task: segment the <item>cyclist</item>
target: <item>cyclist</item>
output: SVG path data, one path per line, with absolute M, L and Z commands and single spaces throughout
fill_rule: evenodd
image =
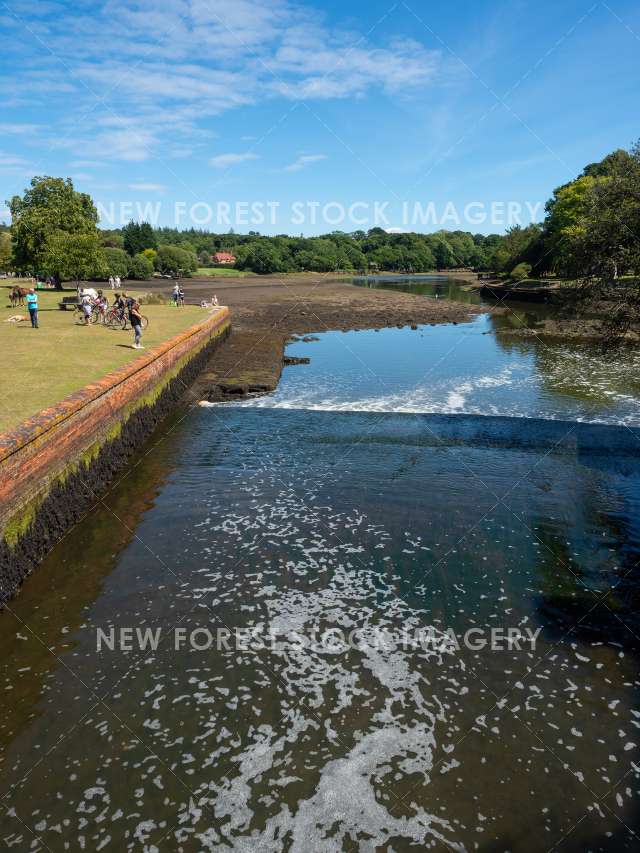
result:
M 121 295 L 120 293 L 116 293 L 114 297 L 114 301 L 112 306 L 117 312 L 120 319 L 124 318 L 124 313 L 126 305 L 125 298 L 126 294 Z

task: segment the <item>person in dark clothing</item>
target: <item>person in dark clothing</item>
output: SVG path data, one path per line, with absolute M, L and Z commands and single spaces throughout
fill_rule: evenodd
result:
M 140 342 L 142 334 L 142 317 L 140 311 L 140 306 L 138 302 L 131 299 L 131 303 L 128 307 L 129 319 L 134 332 L 134 339 L 133 348 L 140 349 L 144 348 Z

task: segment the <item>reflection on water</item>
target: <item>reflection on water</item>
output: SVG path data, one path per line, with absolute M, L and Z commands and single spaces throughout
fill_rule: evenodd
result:
M 513 419 L 219 407 L 202 409 L 140 463 L 130 497 L 146 482 L 146 498 L 123 518 L 136 534 L 124 535 L 112 515 L 90 518 L 52 554 L 33 581 L 74 593 L 69 614 L 59 595 L 34 597 L 28 587 L 2 618 L 3 644 L 14 635 L 15 664 L 5 660 L 4 699 L 8 712 L 24 718 L 3 740 L 3 793 L 7 793 L 0 837 L 13 849 L 310 851 L 405 850 L 615 850 L 637 850 L 638 814 L 638 613 L 633 595 L 639 551 L 640 463 L 629 429 L 531 420 L 519 429 Z M 427 628 L 435 638 L 516 628 L 539 633 L 535 647 L 516 649 L 406 642 Z M 231 644 L 203 651 L 173 645 L 175 629 L 246 629 L 253 637 L 274 634 L 277 645 Z M 158 649 L 96 652 L 96 628 L 161 628 Z M 385 645 L 302 643 L 332 629 L 344 636 L 357 629 L 362 638 L 385 634 Z M 32 623 L 57 655 L 42 669 L 42 645 L 19 620 Z M 121 518 L 126 511 L 127 480 L 106 501 Z M 97 565 L 93 581 L 81 581 Z
M 500 333 L 501 318 L 483 314 L 470 323 L 419 328 L 414 331 L 396 328 L 345 334 L 340 332 L 320 333 L 315 343 L 296 343 L 290 347 L 290 355 L 311 357 L 311 365 L 285 369 L 285 380 L 273 395 L 238 404 L 247 407 L 343 411 L 469 414 L 627 424 L 631 428 L 640 424 L 639 381 L 640 353 L 627 351 L 613 359 L 579 343 L 546 342 L 534 337 L 518 338 Z
M 483 299 L 477 291 L 473 289 L 469 282 L 435 275 L 418 275 L 394 276 L 376 275 L 355 277 L 350 281 L 354 284 L 372 289 L 398 290 L 431 298 L 442 298 L 467 304 L 482 304 L 488 300 Z

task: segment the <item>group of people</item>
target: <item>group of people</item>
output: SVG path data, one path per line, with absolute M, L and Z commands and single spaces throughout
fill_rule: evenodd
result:
M 110 289 L 113 290 L 119 289 L 121 285 L 121 280 L 119 276 L 110 276 L 108 282 L 109 280 Z
M 173 289 L 172 296 L 172 302 L 175 307 L 184 307 L 185 298 L 185 294 L 182 288 L 179 283 L 176 283 Z
M 84 288 L 78 287 L 78 293 L 81 309 L 84 316 L 85 325 L 90 325 L 90 318 L 96 306 L 103 317 L 110 307 L 116 310 L 121 318 L 124 318 L 126 312 L 134 333 L 133 349 L 144 349 L 141 343 L 142 333 L 142 318 L 140 304 L 136 299 L 124 293 L 116 293 L 111 307 L 107 298 L 100 289 Z

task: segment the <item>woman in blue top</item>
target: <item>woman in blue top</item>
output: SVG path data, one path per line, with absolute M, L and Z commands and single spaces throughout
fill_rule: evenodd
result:
M 32 328 L 38 328 L 38 297 L 35 292 L 34 288 L 30 288 L 26 298 L 27 305 L 29 312 Z

